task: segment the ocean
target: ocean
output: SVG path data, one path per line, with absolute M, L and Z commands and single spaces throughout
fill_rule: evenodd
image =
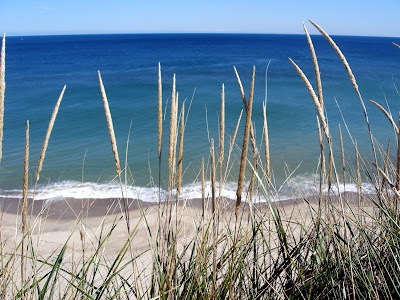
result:
M 30 186 L 32 191 L 40 151 L 52 111 L 63 86 L 67 87 L 51 136 L 35 199 L 96 198 L 121 197 L 121 192 L 115 169 L 97 76 L 97 69 L 101 71 L 113 118 L 121 163 L 129 167 L 126 189 L 129 197 L 150 201 L 157 201 L 158 173 L 157 136 L 157 85 L 158 61 L 162 64 L 163 106 L 167 105 L 164 128 L 161 186 L 167 187 L 167 170 L 169 114 L 172 80 L 175 73 L 180 105 L 186 98 L 186 111 L 191 103 L 184 140 L 184 153 L 183 157 L 184 183 L 182 197 L 195 198 L 201 195 L 199 175 L 202 157 L 209 163 L 209 138 L 214 138 L 217 146 L 221 85 L 225 84 L 226 104 L 226 150 L 243 106 L 233 68 L 237 68 L 248 96 L 250 86 L 252 67 L 256 66 L 256 73 L 253 120 L 260 151 L 264 151 L 262 144 L 262 106 L 266 93 L 266 69 L 269 63 L 267 83 L 267 109 L 270 143 L 270 153 L 275 185 L 283 199 L 299 192 L 314 193 L 317 189 L 319 147 L 316 111 L 307 90 L 288 59 L 292 58 L 303 70 L 315 87 L 314 71 L 305 35 L 202 34 L 115 34 L 111 35 L 83 35 L 6 37 L 6 81 L 3 159 L 0 165 L 0 193 L 1 197 L 19 199 L 22 195 L 23 164 L 26 120 L 30 121 Z M 386 107 L 386 101 L 396 120 L 400 105 L 397 87 L 400 77 L 400 51 L 391 42 L 398 42 L 397 38 L 334 36 L 333 38 L 344 53 L 355 75 L 367 108 L 374 136 L 385 148 L 389 139 L 395 143 L 396 135 L 383 114 L 367 99 L 373 99 Z M 326 110 L 335 147 L 338 167 L 340 163 L 338 128 L 340 122 L 344 135 L 345 151 L 350 164 L 356 160 L 346 124 L 353 139 L 357 140 L 361 153 L 367 161 L 372 159 L 371 148 L 360 103 L 342 63 L 323 36 L 312 36 L 320 65 Z M 234 165 L 229 172 L 224 194 L 234 199 L 239 153 L 236 148 L 232 158 Z M 239 130 L 237 144 L 242 144 L 244 117 Z M 356 186 L 348 178 L 347 190 Z M 364 187 L 368 191 L 369 185 L 365 181 Z

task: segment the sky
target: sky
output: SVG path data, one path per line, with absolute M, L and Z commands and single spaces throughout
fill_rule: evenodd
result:
M 319 24 L 331 35 L 355 35 L 400 37 L 400 0 L 365 0 L 361 1 L 343 0 L 250 0 L 246 1 L 228 0 L 168 0 L 163 1 L 159 0 L 107 0 L 0 0 L 0 32 L 5 32 L 7 36 L 20 35 L 78 34 L 125 33 L 250 33 L 303 34 L 302 23 L 310 19 Z M 309 31 L 314 34 L 317 32 L 308 25 Z

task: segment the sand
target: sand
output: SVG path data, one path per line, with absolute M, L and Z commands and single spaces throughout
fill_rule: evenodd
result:
M 50 255 L 71 236 L 67 247 L 78 248 L 82 245 L 80 233 L 83 227 L 89 241 L 96 240 L 103 226 L 103 232 L 116 221 L 118 223 L 112 234 L 109 242 L 110 246 L 107 250 L 110 255 L 117 254 L 128 237 L 128 231 L 125 219 L 120 212 L 123 207 L 123 202 L 117 199 L 65 199 L 65 201 L 55 201 L 48 203 L 41 201 L 35 201 L 32 210 L 32 215 L 30 219 L 33 234 L 40 242 L 40 252 L 43 256 Z M 165 203 L 160 206 L 156 203 L 144 202 L 133 199 L 128 200 L 129 211 L 130 231 L 136 228 L 133 244 L 138 251 L 144 250 L 150 247 L 149 232 L 156 232 L 157 226 L 158 211 L 163 209 Z M 1 230 L 3 241 L 18 240 L 20 236 L 20 225 L 21 215 L 19 202 L 14 199 L 0 199 L 0 204 L 2 209 Z M 185 201 L 180 201 L 177 210 L 182 238 L 190 238 L 195 229 L 194 225 L 200 223 L 203 213 L 201 199 L 192 199 Z M 274 203 L 282 213 L 283 220 L 287 214 L 292 218 L 294 214 L 305 214 L 311 207 L 300 197 Z M 220 212 L 225 222 L 234 222 L 234 200 L 224 199 L 220 203 Z M 269 209 L 267 203 L 259 203 L 254 206 L 260 214 L 269 214 Z M 354 206 L 357 202 L 357 195 L 353 193 L 347 193 L 346 198 Z M 309 196 L 306 201 L 316 208 L 318 200 L 317 196 Z M 210 218 L 210 213 L 208 203 L 206 203 L 205 219 Z M 247 215 L 248 205 L 244 202 L 243 207 L 244 215 Z M 334 202 L 338 202 L 338 196 L 332 196 Z M 175 214 L 175 203 L 173 203 L 173 214 Z
M 102 259 L 110 265 L 118 256 L 123 248 L 126 252 L 121 264 L 129 263 L 130 258 L 135 258 L 135 264 L 123 271 L 129 275 L 133 268 L 148 285 L 151 277 L 155 238 L 158 227 L 159 212 L 169 207 L 164 204 L 148 203 L 132 199 L 128 201 L 129 207 L 129 234 L 125 217 L 120 212 L 120 203 L 117 199 L 85 200 L 67 199 L 64 201 L 53 202 L 40 212 L 45 202 L 35 200 L 30 221 L 33 245 L 38 258 L 47 261 L 54 261 L 65 243 L 67 243 L 63 264 L 64 268 L 72 270 L 81 266 L 83 254 L 88 259 L 99 247 L 99 242 L 105 242 L 102 246 Z M 176 223 L 179 232 L 177 248 L 178 252 L 193 239 L 196 232 L 203 219 L 202 199 L 192 199 L 185 201 L 181 201 L 176 208 L 175 203 L 170 204 L 172 215 L 172 227 Z M 8 199 L 0 199 L 0 203 L 2 207 L 1 226 L 1 239 L 4 246 L 2 250 L 6 257 L 11 257 L 21 240 L 21 217 L 18 202 Z M 307 202 L 301 198 L 296 198 L 276 203 L 283 220 L 287 219 L 296 220 L 305 226 L 310 222 L 310 212 L 317 209 L 318 197 L 307 197 Z M 220 228 L 235 227 L 234 201 L 227 199 L 223 199 L 220 204 Z M 272 218 L 267 202 L 254 205 L 258 214 L 267 220 Z M 241 212 L 242 226 L 247 226 L 249 209 L 248 204 L 243 204 Z M 206 225 L 211 219 L 210 208 L 207 203 L 204 216 Z M 350 199 L 351 205 L 356 205 L 357 201 L 356 194 L 347 194 L 345 198 Z M 300 231 L 300 226 L 296 226 L 296 222 L 291 222 L 294 228 L 292 234 Z M 339 206 L 338 197 L 334 195 L 333 200 Z M 131 233 L 131 246 L 126 247 Z M 109 237 L 105 238 L 112 227 L 112 233 Z M 17 265 L 14 272 L 18 272 L 19 268 Z M 18 264 L 18 258 L 15 263 Z

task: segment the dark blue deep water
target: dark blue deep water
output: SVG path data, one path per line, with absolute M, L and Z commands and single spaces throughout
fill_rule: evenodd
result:
M 43 198 L 62 197 L 97 197 L 110 196 L 115 185 L 111 182 L 115 176 L 115 169 L 97 76 L 97 69 L 101 72 L 114 122 L 121 162 L 124 166 L 126 145 L 131 123 L 130 139 L 127 160 L 131 174 L 129 184 L 144 199 L 153 200 L 149 188 L 158 185 L 157 124 L 157 64 L 161 61 L 163 82 L 163 101 L 168 103 L 164 128 L 163 167 L 166 171 L 167 143 L 172 77 L 176 74 L 180 104 L 187 98 L 187 106 L 193 97 L 185 134 L 183 166 L 185 170 L 184 181 L 188 197 L 196 196 L 198 192 L 197 178 L 203 156 L 207 162 L 209 154 L 209 136 L 218 141 L 218 120 L 221 86 L 224 82 L 226 91 L 226 149 L 243 105 L 232 66 L 238 68 L 247 96 L 249 92 L 252 66 L 257 66 L 253 118 L 261 153 L 262 115 L 262 103 L 265 97 L 265 72 L 269 62 L 267 103 L 272 165 L 277 187 L 281 185 L 288 174 L 298 167 L 292 178 L 302 187 L 312 185 L 318 162 L 319 150 L 316 111 L 307 91 L 288 59 L 292 58 L 303 70 L 315 87 L 314 73 L 306 37 L 301 35 L 189 34 L 146 34 L 142 35 L 96 35 L 8 37 L 6 43 L 6 79 L 5 120 L 3 159 L 0 165 L 0 189 L 7 194 L 19 195 L 22 185 L 24 140 L 26 119 L 30 121 L 31 156 L 30 173 L 33 180 L 41 147 L 52 111 L 63 85 L 67 87 L 50 141 L 39 183 Z M 386 107 L 386 99 L 395 117 L 400 107 L 395 85 L 400 81 L 400 50 L 391 44 L 397 38 L 363 37 L 336 37 L 334 39 L 345 55 L 356 77 L 369 114 L 372 130 L 378 141 L 385 145 L 390 138 L 394 142 L 396 138 L 387 120 L 367 99 L 374 99 Z M 342 126 L 349 161 L 354 160 L 354 151 L 335 100 L 336 99 L 349 129 L 366 159 L 372 159 L 369 140 L 360 103 L 342 64 L 326 40 L 320 36 L 312 36 L 320 65 L 327 114 L 336 149 L 338 146 L 338 123 Z M 235 164 L 228 177 L 227 194 L 231 182 L 237 180 L 237 150 L 231 159 Z M 163 171 L 162 186 L 166 185 L 167 176 Z M 243 119 L 238 138 L 243 136 Z

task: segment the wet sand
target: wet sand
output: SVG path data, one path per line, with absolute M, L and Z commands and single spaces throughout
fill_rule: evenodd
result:
M 94 217 L 103 217 L 107 215 L 113 215 L 118 214 L 125 209 L 125 204 L 130 212 L 145 210 L 150 207 L 158 208 L 158 204 L 153 202 L 147 202 L 134 199 L 119 199 L 115 198 L 97 199 L 85 199 L 67 198 L 63 200 L 51 201 L 35 200 L 32 207 L 32 199 L 28 199 L 28 212 L 35 216 L 40 214 L 44 217 L 51 219 L 61 219 L 65 220 L 70 219 L 74 220 L 79 217 L 91 218 Z M 21 215 L 22 200 L 11 198 L 0 198 L 0 208 L 3 213 Z M 318 203 L 319 199 L 318 195 L 312 195 L 305 198 L 292 198 L 274 202 L 277 207 L 286 207 L 301 204 L 307 202 L 314 204 Z M 178 205 L 193 208 L 202 209 L 202 199 L 196 198 L 194 199 L 180 200 Z M 233 211 L 235 207 L 235 201 L 227 198 L 220 199 L 222 200 L 217 199 L 221 210 Z M 345 199 L 352 204 L 357 205 L 358 201 L 358 193 L 347 192 L 342 194 Z M 321 200 L 323 203 L 328 198 L 335 203 L 339 201 L 338 195 L 325 195 Z M 258 209 L 268 208 L 267 202 L 262 202 L 254 204 Z M 205 204 L 205 209 L 209 208 L 210 199 L 206 199 Z M 241 204 L 248 209 L 248 204 L 245 202 Z M 167 204 L 164 201 L 162 205 Z

